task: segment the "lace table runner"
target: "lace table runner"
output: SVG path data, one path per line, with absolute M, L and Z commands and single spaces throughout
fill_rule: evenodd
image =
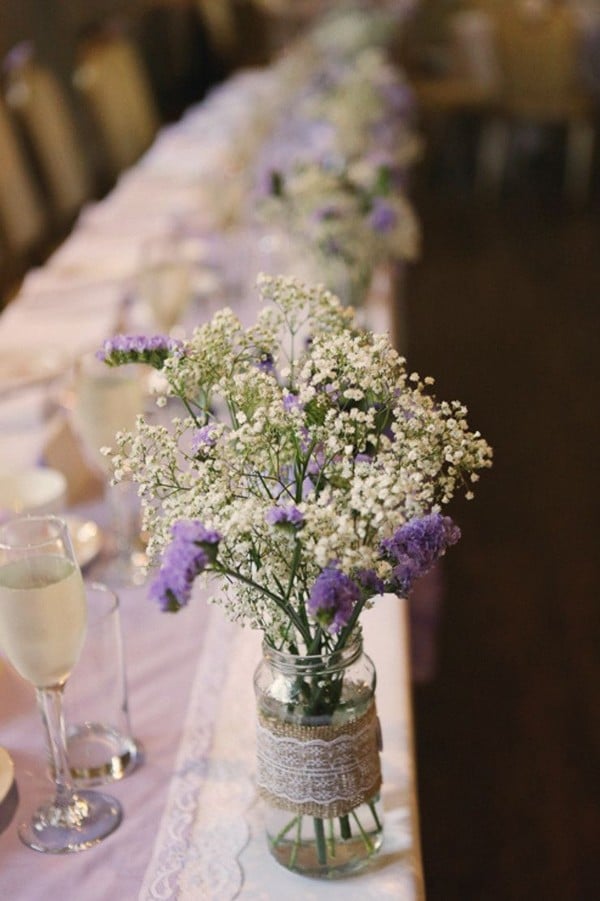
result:
M 139 894 L 139 901 L 166 901 L 170 899 L 201 899 L 205 901 L 228 901 L 239 894 L 244 879 L 238 858 L 249 839 L 249 826 L 245 814 L 255 798 L 253 777 L 255 710 L 252 688 L 252 674 L 260 656 L 260 642 L 255 635 L 227 622 L 221 610 L 213 609 L 202 653 L 196 672 L 186 721 L 169 794 L 155 844 L 154 851 Z

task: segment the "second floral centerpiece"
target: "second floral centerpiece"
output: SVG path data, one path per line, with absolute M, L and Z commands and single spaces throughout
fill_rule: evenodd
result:
M 460 402 L 438 402 L 429 391 L 433 380 L 410 374 L 388 338 L 357 328 L 353 313 L 322 287 L 309 287 L 292 278 L 260 278 L 259 289 L 263 306 L 255 325 L 246 330 L 229 309 L 222 310 L 184 342 L 119 336 L 106 343 L 101 355 L 109 365 L 142 361 L 162 370 L 165 388 L 159 404 L 179 404 L 181 412 L 160 426 L 139 418 L 136 433 L 120 435 L 113 463 L 117 480 L 127 474 L 139 483 L 151 558 L 158 566 L 150 592 L 165 611 L 176 611 L 189 602 L 194 581 L 211 576 L 215 601 L 230 617 L 264 633 L 264 658 L 255 678 L 258 706 L 257 741 L 257 783 L 266 806 L 266 822 L 271 851 L 283 865 L 315 875 L 338 875 L 360 868 L 381 845 L 379 738 L 374 699 L 375 668 L 362 652 L 360 616 L 383 593 L 406 595 L 414 581 L 460 538 L 457 526 L 442 511 L 458 490 L 470 493 L 478 471 L 490 465 L 492 452 L 478 433 L 470 431 Z

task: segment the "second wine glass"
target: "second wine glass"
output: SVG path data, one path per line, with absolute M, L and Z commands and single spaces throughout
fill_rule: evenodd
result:
M 115 436 L 118 431 L 134 431 L 137 416 L 144 408 L 144 381 L 139 367 L 133 365 L 110 369 L 93 354 L 86 354 L 79 359 L 76 369 L 74 383 L 73 422 L 75 430 L 82 442 L 84 451 L 93 468 L 102 476 L 106 487 L 105 498 L 109 513 L 109 525 L 114 551 L 110 559 L 101 561 L 95 568 L 95 575 L 108 584 L 115 586 L 144 583 L 146 558 L 140 538 L 139 521 L 139 507 L 132 482 L 125 480 L 116 485 L 109 485 L 112 471 L 110 460 L 101 450 L 106 447 L 115 447 Z

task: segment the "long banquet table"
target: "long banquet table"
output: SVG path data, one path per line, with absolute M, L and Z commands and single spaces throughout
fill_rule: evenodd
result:
M 14 758 L 19 805 L 8 823 L 17 800 L 14 788 L 0 810 L 0 897 L 28 901 L 50 897 L 91 901 L 142 899 L 320 899 L 339 897 L 340 884 L 305 879 L 280 868 L 268 854 L 252 777 L 254 765 L 254 708 L 252 673 L 260 654 L 260 636 L 228 622 L 218 607 L 208 605 L 202 591 L 177 617 L 161 613 L 149 601 L 144 587 L 120 589 L 133 731 L 145 749 L 144 765 L 110 788 L 124 806 L 124 821 L 116 833 L 94 848 L 78 855 L 42 856 L 20 845 L 15 825 L 33 801 L 48 790 L 42 728 L 32 691 L 0 658 L 0 742 Z M 202 173 L 236 137 L 227 126 L 237 121 L 249 95 L 261 96 L 261 80 L 249 73 L 228 87 L 220 129 L 207 130 L 206 104 L 160 134 L 152 149 L 104 201 L 84 211 L 72 235 L 43 268 L 29 275 L 17 300 L 0 316 L 0 470 L 47 460 L 48 440 L 60 425 L 60 413 L 52 404 L 53 381 L 80 354 L 122 325 L 140 325 L 130 292 L 142 241 L 197 206 Z M 423 897 L 412 738 L 406 602 L 386 595 L 364 616 L 365 646 L 378 670 L 378 704 L 383 730 L 385 844 L 371 870 L 343 882 L 346 899 L 389 898 L 412 901 Z M 382 274 L 367 309 L 366 318 L 377 330 L 391 327 L 393 280 Z M 73 508 L 104 523 L 107 514 L 97 499 Z M 208 291 L 192 310 L 199 319 L 211 312 Z M 247 300 L 236 298 L 243 319 L 253 312 Z M 196 249 L 205 245 L 192 234 Z

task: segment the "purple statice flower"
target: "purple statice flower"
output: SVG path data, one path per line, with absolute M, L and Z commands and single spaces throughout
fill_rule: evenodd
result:
M 360 590 L 357 584 L 348 576 L 333 566 L 329 566 L 320 573 L 313 586 L 307 602 L 307 610 L 319 623 L 323 627 L 332 634 L 339 632 L 349 621 L 354 607 L 360 596 Z
M 324 468 L 326 461 L 325 453 L 322 444 L 317 444 L 313 450 L 310 458 L 307 463 L 306 472 L 309 477 L 316 479 L 319 477 Z
M 355 463 L 367 463 L 369 464 L 373 462 L 373 458 L 370 454 L 366 453 L 357 453 L 355 456 Z
M 320 222 L 340 218 L 340 206 L 332 202 L 330 202 L 317 207 L 313 212 L 313 217 L 315 221 Z
M 315 489 L 315 482 L 308 476 L 304 478 L 302 485 L 302 499 L 305 500 L 312 495 Z
M 301 511 L 294 505 L 286 506 L 274 506 L 267 511 L 265 518 L 268 524 L 278 526 L 290 526 L 294 528 L 298 528 L 304 524 L 304 517 Z
M 381 542 L 381 548 L 384 554 L 393 563 L 393 572 L 388 589 L 405 596 L 417 578 L 427 572 L 439 557 L 443 555 L 448 547 L 458 542 L 460 535 L 460 530 L 450 517 L 445 517 L 438 513 L 433 513 L 420 518 L 414 518 L 397 529 L 392 537 Z
M 165 361 L 170 355 L 183 355 L 183 342 L 163 335 L 150 336 L 140 335 L 124 335 L 120 334 L 104 341 L 102 347 L 97 353 L 97 357 L 108 365 L 115 366 L 131 363 L 145 363 L 161 370 Z
M 385 586 L 383 580 L 377 576 L 376 571 L 369 569 L 362 569 L 356 572 L 355 577 L 358 583 L 367 597 L 381 594 L 385 591 Z
M 273 356 L 269 353 L 264 353 L 259 360 L 257 365 L 259 370 L 268 374 L 275 374 L 275 366 Z
M 157 602 L 163 611 L 175 612 L 188 603 L 190 598 L 193 584 L 196 578 L 215 560 L 221 535 L 216 531 L 207 529 L 199 520 L 183 520 L 176 523 L 171 530 L 172 540 L 164 552 L 160 568 L 150 587 L 150 597 Z
M 191 453 L 195 455 L 202 452 L 207 448 L 214 446 L 216 442 L 216 427 L 212 424 L 208 424 L 194 431 L 191 444 Z
M 285 411 L 289 412 L 296 409 L 303 410 L 303 406 L 296 394 L 290 393 L 286 393 L 283 398 L 283 406 Z
M 343 249 L 341 243 L 334 236 L 329 236 L 323 241 L 322 246 L 322 250 L 324 254 L 334 256 L 341 255 Z
M 375 231 L 383 234 L 388 233 L 394 229 L 397 223 L 397 213 L 389 203 L 380 198 L 376 198 L 373 203 L 368 219 L 370 227 Z

